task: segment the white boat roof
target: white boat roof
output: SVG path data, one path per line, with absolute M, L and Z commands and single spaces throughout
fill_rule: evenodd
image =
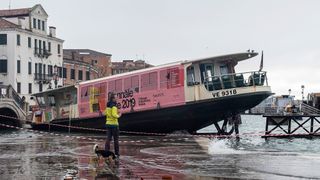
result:
M 32 94 L 32 96 L 40 96 L 45 94 L 49 94 L 53 93 L 52 94 L 61 92 L 65 92 L 66 89 L 71 89 L 71 90 L 77 87 L 74 86 L 76 85 L 69 85 L 61 87 L 53 89 L 52 89 L 37 93 Z
M 114 75 L 100 78 L 92 80 L 85 81 L 79 82 L 80 85 L 97 82 L 98 81 L 111 79 L 115 78 L 143 72 L 148 71 L 152 71 L 152 70 L 161 68 L 168 67 L 176 65 L 182 65 L 186 64 L 199 62 L 204 61 L 236 61 L 236 62 L 248 59 L 254 57 L 258 55 L 258 53 L 253 51 L 247 51 L 249 52 L 237 53 L 224 55 L 209 57 L 197 59 L 189 60 L 178 61 L 170 63 L 160 65 L 143 69 L 133 71 L 119 74 Z

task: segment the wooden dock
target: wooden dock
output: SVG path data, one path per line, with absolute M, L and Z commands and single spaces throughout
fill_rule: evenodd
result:
M 273 115 L 265 115 L 262 117 L 266 117 L 265 135 L 261 136 L 265 138 L 271 137 L 282 138 L 294 137 L 305 138 L 320 137 L 320 114 L 303 114 L 289 113 L 291 114 Z

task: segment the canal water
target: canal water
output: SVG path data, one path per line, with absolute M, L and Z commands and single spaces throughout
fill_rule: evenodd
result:
M 265 127 L 265 120 L 260 116 L 253 116 L 243 115 L 240 128 L 241 138 L 238 142 L 235 138 L 221 139 L 210 139 L 203 137 L 193 137 L 173 134 L 163 137 L 131 136 L 121 136 L 120 150 L 121 156 L 119 162 L 111 162 L 110 166 L 101 161 L 97 161 L 91 149 L 96 142 L 103 147 L 104 135 L 72 134 L 63 134 L 58 136 L 51 134 L 42 134 L 24 130 L 0 131 L 0 179 L 63 179 L 68 174 L 75 179 L 203 179 L 228 179 L 232 178 L 237 179 L 320 179 L 320 139 L 273 139 L 265 140 L 259 136 Z M 200 131 L 202 132 L 211 132 L 215 128 L 211 126 Z M 95 138 L 95 140 L 80 138 L 79 137 Z

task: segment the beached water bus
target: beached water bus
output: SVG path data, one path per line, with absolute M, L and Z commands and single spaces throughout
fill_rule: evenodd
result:
M 123 115 L 119 120 L 120 128 L 121 132 L 138 132 L 169 133 L 174 131 L 185 130 L 189 132 L 195 132 L 200 129 L 239 113 L 249 109 L 255 106 L 272 94 L 271 89 L 268 85 L 266 72 L 262 71 L 240 72 L 235 72 L 235 66 L 241 61 L 251 59 L 259 54 L 252 51 L 241 53 L 231 54 L 193 60 L 185 60 L 121 74 L 80 82 L 77 84 L 33 94 L 38 104 L 38 108 L 34 110 L 32 120 L 32 127 L 36 129 L 48 129 L 51 123 L 50 129 L 69 129 L 61 126 L 53 126 L 56 124 L 68 126 L 90 128 L 105 129 L 105 116 L 101 113 L 106 107 L 108 96 L 113 92 L 116 96 L 118 101 L 117 106 Z

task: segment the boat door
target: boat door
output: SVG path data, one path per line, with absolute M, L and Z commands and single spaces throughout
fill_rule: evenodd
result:
M 202 64 L 200 65 L 201 77 L 202 83 L 209 81 L 209 82 L 212 81 L 212 76 L 214 76 L 214 65 L 212 63 L 208 63 L 206 64 Z
M 187 97 L 187 101 L 195 101 L 199 100 L 200 96 L 200 80 L 199 65 L 197 64 L 193 64 L 189 66 L 186 69 L 187 84 L 185 85 L 187 86 L 186 91 L 185 93 Z
M 206 64 L 202 64 L 200 65 L 201 79 L 203 84 L 205 85 L 206 89 L 210 91 L 213 90 L 213 85 L 212 85 L 214 73 L 214 64 L 212 63 L 204 63 Z

